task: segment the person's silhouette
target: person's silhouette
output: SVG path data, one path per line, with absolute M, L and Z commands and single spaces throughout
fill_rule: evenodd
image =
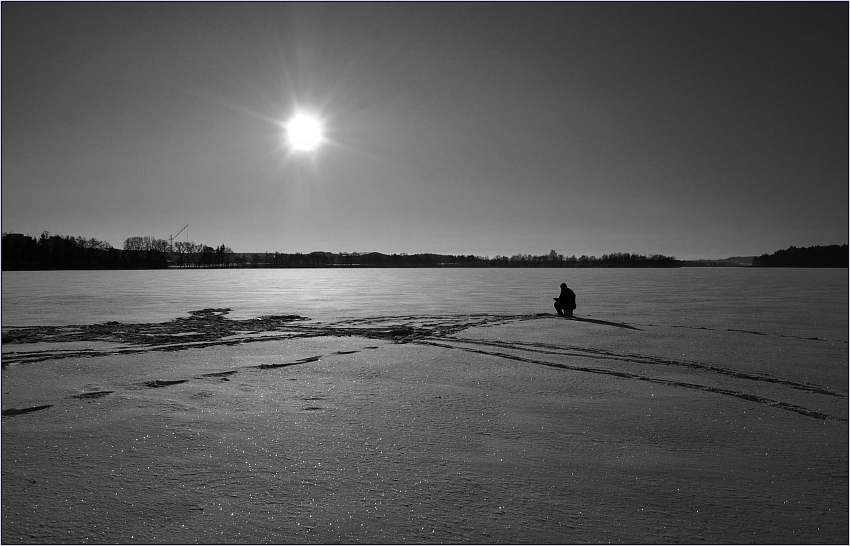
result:
M 576 294 L 564 283 L 560 284 L 561 291 L 559 297 L 554 299 L 555 301 L 554 306 L 559 316 L 572 317 L 573 315 L 573 311 L 576 307 Z

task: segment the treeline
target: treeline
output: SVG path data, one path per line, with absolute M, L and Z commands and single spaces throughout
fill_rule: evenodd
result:
M 164 267 L 172 266 L 179 267 L 228 267 L 234 264 L 234 252 L 223 244 L 215 248 L 202 244 L 186 241 L 182 241 L 171 244 L 166 240 L 147 237 L 130 237 L 125 240 L 123 251 L 137 257 L 137 261 L 152 256 L 160 261 L 164 260 Z
M 625 253 L 606 254 L 599 258 L 594 256 L 566 257 L 551 250 L 550 254 L 541 255 L 519 254 L 512 256 L 498 256 L 494 258 L 469 255 L 447 255 L 428 253 L 417 254 L 352 253 L 345 252 L 339 253 L 324 252 L 300 253 L 235 253 L 231 258 L 231 262 L 238 267 L 259 268 L 311 268 L 334 267 L 385 267 L 389 268 L 410 267 L 422 268 L 433 267 L 632 267 L 678 267 L 679 263 L 675 258 L 661 255 L 641 255 Z
M 173 267 L 225 267 L 234 265 L 232 250 L 222 245 L 216 248 L 189 242 L 178 242 L 171 245 L 168 241 L 151 237 L 131 237 L 125 240 L 123 249 L 117 249 L 107 242 L 81 237 L 53 235 L 44 231 L 38 238 L 16 233 L 4 233 L 2 237 L 2 270 L 80 269 L 151 269 Z
M 4 233 L 2 237 L 2 270 L 59 269 L 110 269 L 124 267 L 125 261 L 121 251 L 114 248 L 107 242 L 79 237 L 52 235 L 48 232 L 43 232 L 39 238 L 15 233 Z
M 796 267 L 819 268 L 848 268 L 848 245 L 840 245 L 818 246 L 800 248 L 792 246 L 787 249 L 777 251 L 770 255 L 765 254 L 753 259 L 753 267 Z
M 174 267 L 183 268 L 315 268 L 338 267 L 547 267 L 570 268 L 603 267 L 678 267 L 682 265 L 673 257 L 661 255 L 643 255 L 627 253 L 606 254 L 599 258 L 585 255 L 565 257 L 554 250 L 542 255 L 520 254 L 505 256 L 446 255 L 429 253 L 416 254 L 350 253 L 313 252 L 309 253 L 235 253 L 223 244 L 217 247 L 185 241 L 171 243 L 167 240 L 150 237 L 130 237 L 125 240 L 122 250 L 114 248 L 107 242 L 79 237 L 53 235 L 46 231 L 38 238 L 9 232 L 2 236 L 2 270 L 75 269 L 150 269 Z
M 16 233 L 4 233 L 2 237 L 2 270 L 74 269 L 148 269 L 173 267 L 184 268 L 315 268 L 338 267 L 459 267 L 656 268 L 695 266 L 746 265 L 747 258 L 730 258 L 723 260 L 680 261 L 673 257 L 659 254 L 646 255 L 627 253 L 605 254 L 598 258 L 594 256 L 565 256 L 553 250 L 543 255 L 520 254 L 505 256 L 446 255 L 429 253 L 416 254 L 350 253 L 313 252 L 309 253 L 236 253 L 223 244 L 215 247 L 187 241 L 173 242 L 152 237 L 128 237 L 121 249 L 113 248 L 109 243 L 90 238 L 54 235 L 44 231 L 38 238 Z M 848 244 L 800 248 L 794 247 L 752 258 L 752 267 L 848 267 Z
M 488 265 L 496 267 L 555 267 L 578 268 L 593 267 L 616 268 L 653 268 L 680 267 L 675 257 L 658 254 L 646 255 L 627 253 L 619 253 L 605 254 L 600 257 L 583 255 L 579 257 L 573 255 L 568 257 L 558 254 L 555 250 L 551 250 L 548 254 L 536 256 L 520 254 L 509 257 L 497 255 L 494 259 L 484 258 Z

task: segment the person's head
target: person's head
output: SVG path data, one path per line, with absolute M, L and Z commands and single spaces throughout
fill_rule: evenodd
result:
M 565 283 L 561 283 L 560 288 L 567 288 L 567 284 Z

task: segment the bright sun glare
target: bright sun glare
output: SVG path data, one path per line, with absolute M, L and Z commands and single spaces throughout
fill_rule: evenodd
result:
M 299 114 L 294 117 L 286 124 L 286 128 L 288 140 L 291 147 L 296 150 L 307 151 L 314 150 L 322 141 L 322 130 L 320 122 L 314 117 L 303 114 Z

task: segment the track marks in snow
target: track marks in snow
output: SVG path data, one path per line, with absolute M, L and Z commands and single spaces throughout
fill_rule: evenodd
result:
M 657 365 L 684 368 L 728 376 L 734 378 L 776 384 L 790 387 L 800 390 L 823 395 L 846 398 L 846 395 L 812 384 L 778 378 L 765 374 L 749 373 L 706 364 L 694 361 L 665 359 L 653 356 L 630 353 L 619 353 L 592 348 L 585 348 L 574 346 L 562 346 L 549 344 L 516 342 L 511 343 L 488 340 L 469 340 L 465 338 L 457 341 L 468 341 L 478 344 L 545 354 L 615 360 L 635 364 Z
M 692 362 L 686 363 L 637 355 L 622 355 L 606 351 L 591 350 L 572 347 L 563 347 L 561 351 L 552 349 L 557 346 L 542 344 L 509 343 L 486 340 L 454 339 L 450 341 L 439 341 L 416 340 L 414 343 L 464 351 L 527 363 L 568 370 L 607 376 L 723 395 L 765 405 L 822 420 L 847 422 L 846 418 L 838 417 L 802 406 L 739 390 L 715 386 L 661 378 L 615 369 L 569 364 L 525 356 L 517 353 L 530 352 L 561 356 L 597 359 L 611 359 L 631 363 L 647 364 L 678 365 L 726 375 L 736 378 L 783 385 L 817 394 L 846 398 L 844 394 L 833 392 L 821 387 L 771 377 L 765 375 L 747 374 Z M 515 352 L 496 351 L 488 348 L 494 346 Z M 541 351 L 538 347 L 546 348 Z
M 132 389 L 161 389 L 190 382 L 191 379 L 156 379 L 142 382 L 128 388 Z M 320 361 L 322 356 L 318 355 L 289 362 L 265 364 L 247 367 L 242 369 L 269 370 Z M 193 379 L 197 380 L 216 379 L 223 381 L 229 381 L 230 377 L 241 371 L 237 369 L 207 373 Z M 52 404 L 22 408 L 10 408 L 2 411 L 2 417 L 12 416 L 52 408 Z M 102 398 L 116 392 L 112 390 L 98 390 L 72 395 L 70 399 L 83 400 L 92 400 Z M 304 408 L 305 412 L 323 409 L 317 406 L 309 406 Z M 205 391 L 199 396 L 194 396 L 195 399 L 204 398 L 213 394 Z M 342 351 L 333 354 L 351 354 L 359 352 L 357 349 L 348 351 Z M 325 399 L 321 397 L 303 399 L 313 401 Z
M 807 337 L 784 334 L 774 334 L 756 331 L 730 328 L 724 329 L 711 328 L 702 326 L 672 325 L 646 324 L 647 327 L 659 327 L 680 328 L 696 330 L 733 332 L 761 336 L 775 337 L 801 340 L 808 341 L 833 341 L 848 344 L 848 340 L 831 340 L 815 336 L 811 337 Z
M 12 364 L 25 364 L 52 359 L 105 356 L 153 351 L 171 351 L 277 340 L 323 337 L 355 337 L 402 344 L 417 344 L 464 351 L 538 365 L 706 392 L 733 397 L 823 420 L 848 420 L 798 405 L 777 400 L 740 388 L 740 383 L 784 387 L 816 395 L 844 398 L 848 396 L 822 386 L 774 377 L 767 374 L 745 372 L 690 360 L 675 360 L 634 353 L 622 353 L 601 348 L 558 345 L 517 341 L 510 342 L 484 339 L 458 338 L 456 334 L 472 328 L 484 328 L 525 321 L 559 319 L 554 314 L 510 315 L 475 314 L 380 316 L 320 323 L 295 315 L 277 315 L 245 320 L 234 320 L 227 317 L 230 308 L 194 310 L 189 317 L 157 324 L 124 324 L 113 322 L 88 326 L 39 327 L 17 328 L 3 332 L 3 344 L 56 343 L 91 341 L 131 344 L 114 348 L 23 351 L 3 353 L 3 369 Z M 693 374 L 694 381 L 675 380 L 644 372 L 640 374 L 627 368 L 634 365 L 654 366 Z M 319 361 L 322 355 L 291 361 L 264 363 L 249 368 L 266 371 Z M 634 325 L 581 317 L 572 317 L 567 320 L 637 331 L 642 331 Z M 141 383 L 140 388 L 162 388 L 190 381 L 186 379 L 164 380 L 159 379 Z M 239 369 L 205 374 L 194 379 L 216 379 L 227 382 Z M 738 388 L 697 383 L 699 376 L 711 378 L 711 384 L 725 378 L 739 382 Z M 610 362 L 621 367 L 607 367 L 578 364 L 584 359 Z M 108 395 L 112 390 L 74 395 L 78 399 L 93 399 Z M 49 406 L 7 410 L 20 413 L 45 409 Z M 737 332 L 755 335 L 773 335 L 760 332 L 728 329 Z M 359 351 L 341 350 L 330 355 L 345 356 Z M 709 328 L 676 325 L 670 327 L 713 330 Z M 359 350 L 377 349 L 380 345 L 370 345 Z M 797 338 L 813 341 L 824 341 L 817 338 Z

